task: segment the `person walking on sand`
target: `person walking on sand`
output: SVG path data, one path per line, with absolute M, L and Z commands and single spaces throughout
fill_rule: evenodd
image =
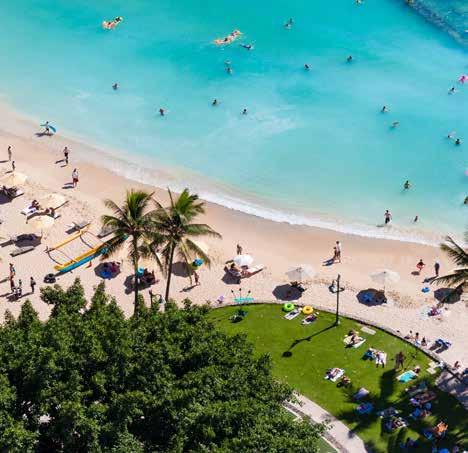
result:
M 14 265 L 11 263 L 9 263 L 9 268 L 10 280 L 13 280 L 16 274 L 16 271 Z
M 420 275 L 422 271 L 425 266 L 425 264 L 422 259 L 422 257 L 417 264 L 416 266 L 418 270 L 418 272 Z
M 17 286 L 18 296 L 21 297 L 22 295 L 22 281 L 20 278 L 18 281 L 18 288 Z
M 72 173 L 72 179 L 73 187 L 76 188 L 79 181 L 79 177 L 78 170 L 75 168 Z
M 11 167 L 13 172 L 16 170 L 16 167 L 14 159 L 11 163 Z
M 194 276 L 195 286 L 200 286 L 201 282 L 200 284 L 199 274 L 195 271 L 194 272 Z
M 342 249 L 340 241 L 336 241 L 335 252 L 335 262 L 341 263 L 341 257 Z
M 63 151 L 64 158 L 65 162 L 65 165 L 68 165 L 69 161 L 69 150 L 67 146 L 66 145 Z
M 243 248 L 242 247 L 240 244 L 237 244 L 236 249 L 237 251 L 237 255 L 242 255 Z
M 35 289 L 36 283 L 35 279 L 31 276 L 30 279 L 30 283 L 31 293 L 35 293 Z
M 434 265 L 435 277 L 437 278 L 439 277 L 440 269 L 440 263 L 437 261 L 435 261 Z
M 384 218 L 385 224 L 386 226 L 392 219 L 392 215 L 388 209 L 387 209 L 384 214 Z
M 11 161 L 12 159 L 12 150 L 11 145 L 9 145 L 7 151 L 8 157 L 8 161 Z

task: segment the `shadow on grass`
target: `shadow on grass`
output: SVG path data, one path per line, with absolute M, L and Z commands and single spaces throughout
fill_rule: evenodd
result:
M 334 325 L 336 324 L 331 324 L 331 325 L 317 332 L 306 337 L 301 338 L 299 339 L 295 339 L 290 346 L 282 355 L 284 357 L 291 357 L 293 354 L 291 350 L 299 344 L 305 341 L 309 342 L 315 337 L 337 326 Z

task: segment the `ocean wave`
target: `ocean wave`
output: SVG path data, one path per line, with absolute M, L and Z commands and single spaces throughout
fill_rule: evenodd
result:
M 427 20 L 445 31 L 463 45 L 468 46 L 468 2 L 465 0 L 410 0 L 409 5 Z

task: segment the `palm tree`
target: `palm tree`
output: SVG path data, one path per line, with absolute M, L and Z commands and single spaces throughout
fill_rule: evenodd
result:
M 204 236 L 221 237 L 221 235 L 215 231 L 208 225 L 194 222 L 197 217 L 205 212 L 204 203 L 200 201 L 198 195 L 189 193 L 186 188 L 175 201 L 172 192 L 168 190 L 170 202 L 170 207 L 164 207 L 155 200 L 157 210 L 154 210 L 152 239 L 150 246 L 153 255 L 166 274 L 167 278 L 165 301 L 169 299 L 172 269 L 175 254 L 191 269 L 190 264 L 193 258 L 198 255 L 208 267 L 211 263 L 210 258 L 192 239 Z M 159 256 L 155 251 L 159 250 Z
M 458 267 L 450 274 L 439 277 L 434 280 L 436 282 L 445 284 L 451 287 L 456 287 L 455 290 L 462 290 L 464 285 L 468 282 L 468 251 L 458 244 L 449 236 L 447 236 L 445 242 L 440 245 L 441 250 L 447 254 Z M 465 243 L 468 244 L 468 229 L 464 236 Z
M 132 262 L 134 274 L 134 313 L 136 314 L 138 303 L 138 276 L 139 260 L 141 256 L 145 238 L 151 229 L 152 212 L 149 208 L 153 193 L 136 190 L 127 191 L 124 204 L 120 207 L 113 201 L 108 199 L 104 202 L 107 208 L 113 211 L 113 215 L 103 215 L 101 219 L 103 227 L 107 227 L 112 229 L 114 234 L 114 238 L 108 242 L 106 256 L 111 256 L 124 247 L 127 240 L 132 244 L 128 248 L 128 258 Z

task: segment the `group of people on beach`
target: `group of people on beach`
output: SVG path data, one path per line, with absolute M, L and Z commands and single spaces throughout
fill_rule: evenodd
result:
M 18 279 L 17 283 L 15 283 L 16 269 L 13 263 L 9 263 L 9 279 L 11 292 L 11 296 L 17 299 L 21 298 L 23 295 L 23 287 L 22 280 Z M 36 282 L 32 275 L 30 278 L 30 289 L 31 289 L 30 293 L 32 294 L 35 292 Z

